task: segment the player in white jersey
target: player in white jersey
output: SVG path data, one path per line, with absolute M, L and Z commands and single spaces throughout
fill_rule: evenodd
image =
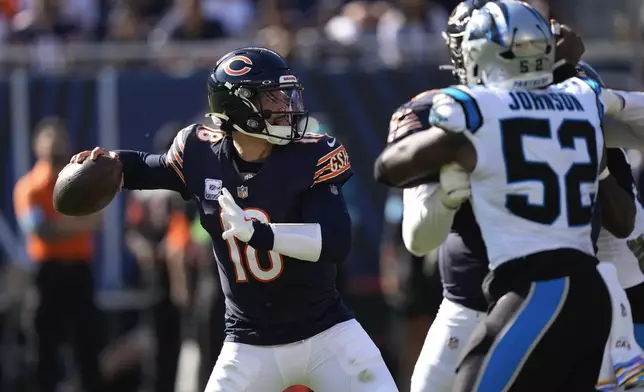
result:
M 474 218 L 469 201 L 470 187 L 468 174 L 456 167 L 441 171 L 439 185 L 439 175 L 424 179 L 422 184 L 404 191 L 402 235 L 404 243 L 409 251 L 420 256 L 427 254 L 438 246 L 438 263 L 444 290 L 444 297 L 417 359 L 411 381 L 411 392 L 447 392 L 451 390 L 459 357 L 474 329 L 485 316 L 487 305 L 481 287 L 482 281 L 488 270 L 488 261 L 478 225 Z M 433 97 L 439 90 L 432 90 L 420 94 L 401 106 L 391 117 L 389 143 L 394 143 L 413 133 L 427 129 Z M 474 10 L 486 4 L 489 0 L 465 0 L 452 10 L 444 36 L 452 61 L 452 73 L 459 83 L 466 84 L 460 47 L 467 21 Z M 564 61 L 554 72 L 554 80 L 562 81 L 577 74 L 576 66 L 583 51 L 583 42 L 570 28 L 554 24 L 553 29 L 558 35 L 556 57 Z M 610 180 L 604 180 L 601 184 L 601 196 L 608 195 L 617 201 L 608 205 L 606 217 L 627 215 L 626 207 L 633 206 L 632 197 L 622 202 L 624 192 Z M 632 223 L 620 218 L 618 235 L 625 237 L 632 229 Z M 631 178 L 630 171 L 626 174 Z
M 640 268 L 638 259 L 632 248 L 632 243 L 638 241 L 638 239 L 644 235 L 644 208 L 639 200 L 635 202 L 636 214 L 635 227 L 631 235 L 626 239 L 621 239 L 616 237 L 605 229 L 600 231 L 597 243 L 598 248 L 597 259 L 604 261 L 610 261 L 616 264 L 618 276 L 621 286 L 626 289 L 632 288 L 644 283 L 644 275 Z M 638 338 L 638 342 L 641 346 L 644 342 Z M 642 302 L 643 298 L 638 302 Z
M 598 251 L 597 256 L 600 261 L 605 261 L 614 263 L 619 281 L 630 303 L 629 312 L 634 323 L 634 336 L 638 346 L 644 346 L 644 276 L 639 265 L 644 236 L 644 209 L 631 173 L 631 168 L 625 151 L 620 148 L 608 148 L 607 153 L 607 164 L 620 187 L 627 192 L 635 211 L 634 228 L 627 239 L 618 238 L 606 230 L 602 229 L 597 240 Z M 622 93 L 627 109 L 620 113 L 621 122 L 609 121 L 604 123 L 604 132 L 607 138 L 615 136 L 644 134 L 640 128 L 644 123 L 641 119 L 644 111 L 636 105 L 642 104 L 641 93 L 635 92 Z M 601 76 L 588 64 L 581 62 L 579 69 L 586 75 L 604 85 Z M 616 201 L 616 203 L 627 205 L 626 201 Z M 602 211 L 603 216 L 608 215 Z M 621 219 L 625 214 L 620 214 Z M 625 128 L 628 132 L 624 133 Z
M 598 181 L 609 175 L 602 164 L 603 144 L 600 122 L 604 112 L 614 113 L 623 109 L 623 101 L 610 90 L 602 91 L 594 81 L 574 78 L 565 83 L 546 88 L 551 83 L 554 43 L 548 23 L 529 7 L 513 0 L 487 5 L 472 17 L 465 34 L 463 49 L 467 73 L 472 83 L 481 82 L 487 87 L 458 87 L 443 90 L 435 99 L 431 117 L 434 128 L 415 134 L 388 148 L 380 157 L 377 169 L 381 180 L 392 185 L 401 185 L 435 172 L 445 165 L 456 161 L 470 173 L 473 209 L 485 240 L 492 271 L 485 290 L 494 305 L 486 321 L 479 326 L 457 375 L 455 391 L 491 391 L 593 390 L 610 328 L 611 306 L 607 288 L 597 270 L 590 234 L 593 210 Z

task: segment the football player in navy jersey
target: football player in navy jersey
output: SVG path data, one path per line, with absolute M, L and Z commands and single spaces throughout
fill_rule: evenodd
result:
M 443 285 L 444 298 L 426 337 L 411 378 L 411 392 L 446 392 L 451 391 L 460 354 L 475 327 L 485 315 L 487 304 L 480 286 L 488 271 L 486 250 L 481 237 L 480 230 L 467 199 L 470 193 L 468 185 L 461 189 L 461 182 L 456 181 L 454 189 L 445 189 L 445 185 L 439 185 L 439 175 L 418 180 L 414 186 L 403 191 L 403 207 L 402 236 L 408 251 L 417 256 L 423 256 L 438 247 L 438 265 Z M 429 90 L 419 94 L 399 107 L 392 116 L 389 126 L 388 144 L 393 144 L 414 133 L 430 128 L 429 117 L 433 99 L 438 90 Z M 444 34 L 453 64 L 453 73 L 457 80 L 463 80 L 461 61 L 460 38 L 472 12 L 485 4 L 487 0 L 468 0 L 461 3 L 452 11 Z M 446 179 L 465 177 L 467 182 L 467 174 L 454 167 L 447 171 Z
M 303 384 L 318 392 L 357 391 L 397 391 L 397 387 L 377 348 L 346 306 L 336 288 L 336 265 L 346 260 L 351 244 L 351 225 L 341 188 L 351 175 L 351 166 L 347 152 L 339 141 L 329 136 L 305 133 L 307 115 L 302 102 L 302 86 L 282 57 L 269 49 L 250 47 L 232 51 L 220 59 L 208 79 L 208 98 L 215 126 L 195 124 L 180 130 L 167 154 L 159 155 L 123 150 L 109 152 L 100 148 L 75 155 L 73 162 L 108 154 L 123 164 L 123 189 L 170 189 L 181 193 L 185 199 L 194 199 L 199 207 L 202 226 L 210 233 L 226 299 L 226 340 L 206 388 L 206 392 L 276 392 L 295 384 Z
M 439 266 L 444 289 L 444 300 L 433 324 L 428 333 L 412 377 L 411 392 L 451 391 L 455 371 L 462 349 L 467 342 L 473 330 L 484 317 L 488 306 L 481 289 L 482 280 L 489 271 L 486 250 L 468 199 L 470 195 L 468 175 L 458 166 L 444 167 L 440 175 L 424 178 L 407 185 L 412 187 L 404 190 L 403 238 L 408 249 L 416 255 L 423 255 L 440 246 L 439 251 Z M 434 96 L 439 90 L 430 90 L 420 94 L 398 108 L 391 118 L 388 143 L 393 144 L 409 135 L 429 128 L 429 116 Z M 444 35 L 451 57 L 453 74 L 459 83 L 466 84 L 460 46 L 465 28 L 472 12 L 485 4 L 490 0 L 467 0 L 459 4 L 450 15 L 447 29 Z M 575 75 L 575 64 L 583 52 L 583 43 L 570 29 L 564 28 L 566 42 L 560 42 L 557 48 L 560 66 L 555 70 L 555 79 L 559 81 Z M 633 228 L 631 219 L 609 222 L 612 217 L 633 217 L 625 209 L 632 205 L 632 199 L 613 206 L 621 209 L 615 214 L 606 214 L 604 225 L 623 234 Z M 609 155 L 609 165 L 620 185 L 624 184 L 624 161 L 612 151 Z M 622 202 L 623 192 L 608 192 Z M 601 185 L 606 189 L 606 181 Z

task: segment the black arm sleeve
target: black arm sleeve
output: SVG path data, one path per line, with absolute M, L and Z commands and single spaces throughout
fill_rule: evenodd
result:
M 303 223 L 317 223 L 321 226 L 322 244 L 322 248 L 319 262 L 340 263 L 344 262 L 348 257 L 350 251 L 352 240 L 352 224 L 340 186 L 332 184 L 318 184 L 310 189 L 303 201 L 302 210 Z
M 576 66 L 566 63 L 556 68 L 553 73 L 554 83 L 560 83 L 570 78 L 577 76 L 577 70 Z
M 629 194 L 632 199 L 634 199 L 634 180 L 632 174 L 631 167 L 626 158 L 624 151 L 619 148 L 609 148 L 606 150 L 607 156 L 607 166 L 612 175 L 616 180 L 619 186 L 625 190 Z
M 190 195 L 183 181 L 170 166 L 167 161 L 166 154 L 160 155 L 137 151 L 125 150 L 115 150 L 123 166 L 124 182 L 123 188 L 132 190 L 141 189 L 166 189 L 175 191 L 180 193 L 185 200 L 189 199 Z

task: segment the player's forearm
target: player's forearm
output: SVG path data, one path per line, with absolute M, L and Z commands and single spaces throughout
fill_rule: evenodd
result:
M 405 203 L 404 208 L 402 226 L 402 235 L 404 243 L 409 252 L 417 256 L 423 256 L 440 246 L 446 239 L 451 227 L 455 215 L 457 210 L 449 209 L 441 202 L 440 193 L 441 189 L 437 188 L 436 190 L 424 199 Z
M 615 147 L 636 148 L 641 149 L 644 144 L 644 93 L 640 92 L 621 91 L 613 90 L 604 90 L 601 95 L 607 103 L 606 114 L 616 121 L 606 123 L 604 127 L 605 133 L 606 144 L 611 147 Z
M 348 256 L 351 244 L 351 223 L 329 224 L 312 223 L 302 224 L 265 224 L 254 221 L 255 232 L 248 244 L 257 249 L 270 250 L 289 257 L 305 261 L 316 262 L 321 261 L 325 262 L 338 263 L 344 262 Z
M 415 186 L 418 179 L 423 178 L 425 173 L 417 173 L 419 166 L 413 163 L 412 155 L 399 151 L 392 151 L 399 148 L 395 145 L 386 148 L 377 159 L 374 166 L 374 176 L 377 181 L 391 187 L 403 188 Z
M 321 227 L 319 224 L 264 224 L 254 221 L 255 233 L 248 244 L 257 249 L 256 246 L 267 249 L 286 256 L 301 260 L 315 262 L 321 259 L 323 241 Z M 258 236 L 255 234 L 259 234 L 266 242 L 260 243 Z M 272 244 L 269 242 L 272 238 Z
M 602 97 L 608 97 L 610 107 L 606 109 L 606 114 L 630 123 L 636 123 L 639 125 L 644 125 L 644 92 L 634 91 L 612 90 L 609 89 L 602 91 Z
M 604 131 L 604 138 L 606 146 L 610 148 L 635 148 L 640 150 L 644 150 L 644 124 L 640 126 L 633 126 L 623 121 L 609 117 L 605 117 L 602 123 Z
M 181 192 L 184 190 L 184 185 L 174 172 L 168 166 L 165 155 L 157 155 L 144 152 L 127 150 L 115 150 L 122 164 L 124 177 L 123 188 L 135 190 L 138 189 L 166 189 Z
M 339 187 L 330 192 L 328 184 L 320 184 L 311 189 L 303 201 L 302 210 L 303 223 L 291 224 L 266 224 L 254 221 L 254 233 L 248 244 L 258 250 L 271 250 L 286 256 L 306 261 L 340 263 L 346 260 L 350 252 L 352 233 L 351 220 Z
M 392 187 L 405 188 L 412 187 L 411 184 L 424 177 L 433 174 L 417 163 L 417 158 L 420 144 L 415 142 L 419 135 L 418 133 L 409 136 L 393 145 L 388 146 L 380 155 L 377 159 L 374 166 L 374 176 L 377 181 Z
M 439 127 L 433 126 L 427 130 L 415 133 L 396 143 L 387 147 L 378 158 L 375 164 L 374 173 L 376 180 L 389 186 L 401 188 L 408 188 L 410 184 L 420 179 L 440 172 L 441 167 L 451 163 L 458 163 L 464 167 L 472 166 L 471 161 L 472 151 L 466 151 L 473 149 L 471 143 L 463 133 L 447 131 Z
M 248 244 L 258 250 L 268 250 L 293 258 L 305 261 L 316 262 L 322 259 L 327 259 L 328 257 L 322 258 L 323 244 L 322 228 L 320 224 L 267 224 L 256 221 L 253 221 L 254 233 Z

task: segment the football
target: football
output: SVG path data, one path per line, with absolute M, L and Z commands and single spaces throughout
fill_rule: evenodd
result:
M 59 174 L 54 188 L 53 203 L 55 210 L 67 216 L 83 216 L 95 213 L 106 207 L 112 200 L 119 190 L 122 176 L 122 164 L 117 160 L 104 156 L 100 156 L 94 161 L 88 158 L 83 163 L 69 163 Z

